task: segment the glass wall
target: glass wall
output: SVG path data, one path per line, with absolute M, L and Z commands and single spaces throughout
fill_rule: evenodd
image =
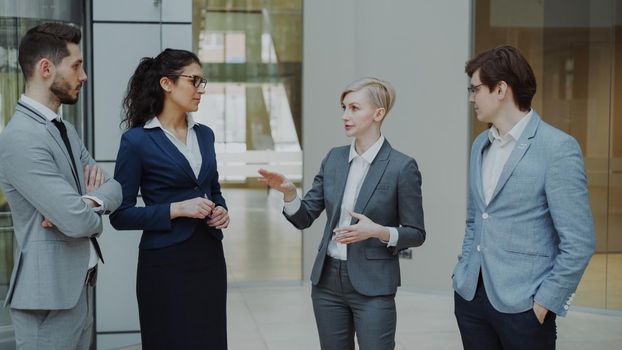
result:
M 208 83 L 198 111 L 192 114 L 196 120 L 211 127 L 215 133 L 218 168 L 224 194 L 228 201 L 233 224 L 228 230 L 224 246 L 227 259 L 229 284 L 241 283 L 286 281 L 299 283 L 302 272 L 302 243 L 300 234 L 282 217 L 282 195 L 266 189 L 265 184 L 259 183 L 257 170 L 262 167 L 282 173 L 299 184 L 302 177 L 301 124 L 302 54 L 302 0 L 193 0 L 193 50 L 201 60 Z
M 299 181 L 302 173 L 301 138 L 302 13 L 302 0 L 255 1 L 243 0 L 193 0 L 193 48 L 203 63 L 208 82 L 207 91 L 194 118 L 214 129 L 221 177 L 224 182 L 243 182 L 256 177 L 256 168 L 267 164 Z
M 39 0 L 0 0 L 0 133 L 4 129 L 13 114 L 17 102 L 24 89 L 24 80 L 17 59 L 18 44 L 21 36 L 25 34 L 28 29 L 40 23 L 48 21 L 60 21 L 82 26 L 83 1 L 77 0 L 54 0 L 46 1 L 46 5 L 42 6 Z M 13 265 L 13 259 L 15 244 L 10 209 L 0 188 L 0 304 L 4 303 Z M 61 113 L 63 117 L 74 124 L 78 132 L 82 132 L 83 108 L 82 98 L 75 106 L 63 106 Z M 3 335 L 10 328 L 10 320 L 7 308 L 0 308 L 0 342 L 2 341 Z
M 577 305 L 602 308 L 622 309 L 622 108 L 619 104 L 622 100 L 622 0 L 546 0 L 525 0 L 520 2 L 509 0 L 476 0 L 474 4 L 474 54 L 502 44 L 509 44 L 519 48 L 533 67 L 539 85 L 532 107 L 549 123 L 572 135 L 580 143 L 585 159 L 590 199 L 596 230 L 597 250 L 580 284 L 575 301 Z M 488 126 L 473 120 L 473 138 Z

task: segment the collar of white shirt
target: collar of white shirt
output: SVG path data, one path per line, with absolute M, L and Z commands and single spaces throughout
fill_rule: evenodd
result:
M 22 94 L 19 101 L 33 108 L 38 112 L 42 114 L 49 122 L 56 119 L 62 119 L 60 115 L 51 110 L 50 108 L 39 102 L 23 94 Z
M 382 134 L 377 141 L 370 147 L 368 149 L 364 154 L 359 156 L 363 159 L 368 163 L 371 164 L 377 155 L 381 148 L 385 140 L 384 136 Z M 350 162 L 356 157 L 360 155 L 356 151 L 355 144 L 355 140 L 353 140 L 350 148 L 349 159 L 348 161 Z
M 145 123 L 144 128 L 147 129 L 159 128 L 164 129 L 164 128 L 161 124 L 157 116 L 152 118 Z M 190 129 L 194 127 L 196 123 L 190 113 L 187 113 L 186 116 L 187 123 L 188 125 L 188 129 Z
M 500 136 L 498 129 L 493 125 L 489 130 L 488 136 L 491 143 L 494 142 L 495 139 L 499 141 L 502 146 L 506 144 L 512 140 L 518 140 L 522 134 L 533 114 L 533 110 L 530 110 L 506 135 Z

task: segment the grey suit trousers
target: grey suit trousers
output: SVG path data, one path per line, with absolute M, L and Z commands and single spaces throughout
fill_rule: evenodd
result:
M 93 321 L 93 307 L 92 303 L 93 287 L 85 285 L 81 293 L 79 301 L 73 309 L 59 310 L 28 310 L 11 308 L 10 312 L 15 331 L 17 350 L 88 350 L 92 341 Z M 64 335 L 59 338 L 59 334 Z
M 347 269 L 347 262 L 335 259 L 327 256 L 324 265 L 320 282 L 312 287 L 312 301 L 322 350 L 355 350 L 354 339 L 355 332 L 360 350 L 390 350 L 395 348 L 396 310 L 394 295 L 368 296 L 358 293 L 351 284 Z

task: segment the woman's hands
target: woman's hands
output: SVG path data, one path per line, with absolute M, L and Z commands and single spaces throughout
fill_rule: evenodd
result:
M 292 181 L 288 179 L 283 175 L 277 172 L 271 172 L 267 170 L 263 169 L 259 169 L 258 173 L 262 176 L 264 182 L 271 188 L 280 192 L 284 194 L 284 201 L 289 202 L 295 199 L 297 195 L 296 188 Z
M 345 244 L 349 244 L 365 240 L 374 237 L 380 239 L 381 241 L 388 242 L 390 238 L 390 233 L 389 228 L 385 227 L 374 222 L 364 215 L 352 212 L 349 214 L 354 218 L 359 220 L 357 224 L 335 228 L 333 231 L 334 233 L 333 240 Z
M 170 215 L 172 220 L 179 217 L 187 217 L 191 218 L 204 219 L 209 216 L 210 216 L 216 204 L 206 198 L 201 197 L 198 197 L 183 201 L 171 203 L 170 210 Z
M 180 217 L 185 217 L 201 219 L 208 219 L 207 223 L 208 225 L 217 229 L 223 229 L 228 227 L 230 220 L 228 212 L 224 207 L 218 206 L 207 198 L 201 197 L 198 197 L 180 202 L 171 203 L 170 211 L 171 213 L 171 220 Z
M 213 227 L 217 229 L 224 229 L 228 227 L 230 220 L 227 210 L 224 207 L 218 206 L 212 210 L 211 219 L 207 222 L 209 226 Z

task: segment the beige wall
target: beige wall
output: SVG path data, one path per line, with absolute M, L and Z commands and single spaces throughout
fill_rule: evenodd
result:
M 397 89 L 397 102 L 383 128 L 383 132 L 395 148 L 414 157 L 418 162 L 422 173 L 424 208 L 428 236 L 424 246 L 413 249 L 413 260 L 402 260 L 402 283 L 405 288 L 449 292 L 451 272 L 462 243 L 466 205 L 466 175 L 469 144 L 469 119 L 466 87 L 468 82 L 463 70 L 470 48 L 470 2 L 408 0 L 385 2 L 374 0 L 314 0 L 304 2 L 303 105 L 304 190 L 309 188 L 324 156 L 331 147 L 350 143 L 342 131 L 338 98 L 341 88 L 354 79 L 364 76 L 375 76 L 391 81 Z M 325 221 L 324 216 L 303 234 L 304 278 L 308 279 Z

